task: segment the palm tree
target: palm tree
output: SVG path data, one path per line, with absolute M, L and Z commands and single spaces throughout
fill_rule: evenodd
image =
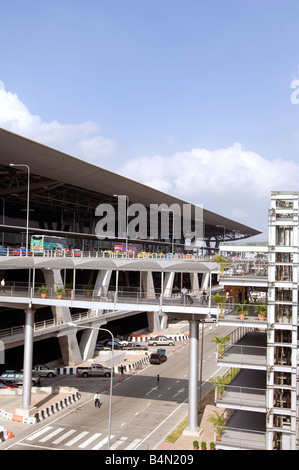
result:
M 214 342 L 217 344 L 218 354 L 218 358 L 222 360 L 224 349 L 231 336 L 221 337 L 214 336 L 212 340 Z
M 224 305 L 227 301 L 227 297 L 219 292 L 217 292 L 212 298 L 212 299 L 219 307 L 220 311 L 219 318 L 223 318 L 223 311 Z
M 226 421 L 223 415 L 221 415 L 216 411 L 214 411 L 215 416 L 211 415 L 208 417 L 208 421 L 213 424 L 216 429 L 215 430 L 217 434 L 218 439 L 220 439 L 221 435 L 222 432 L 225 427 Z
M 231 264 L 231 260 L 223 257 L 221 256 L 217 253 L 216 255 L 215 253 L 214 259 L 218 264 L 219 262 L 220 268 L 220 277 L 223 277 L 224 269 L 230 265 Z

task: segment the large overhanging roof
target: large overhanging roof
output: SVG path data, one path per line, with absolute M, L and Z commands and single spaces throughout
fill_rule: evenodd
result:
M 11 163 L 20 163 L 28 165 L 32 174 L 39 175 L 47 179 L 103 194 L 112 197 L 115 193 L 129 196 L 130 203 L 140 203 L 147 207 L 151 204 L 160 204 L 164 203 L 169 205 L 176 203 L 181 206 L 187 202 L 124 177 L 51 148 L 5 130 L 0 128 L 0 163 L 7 166 Z M 217 226 L 217 225 L 224 226 L 227 233 L 235 231 L 245 238 L 259 234 L 261 232 L 222 216 L 204 209 L 203 216 L 206 225 Z

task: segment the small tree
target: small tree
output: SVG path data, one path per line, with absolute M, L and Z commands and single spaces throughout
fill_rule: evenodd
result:
M 212 299 L 219 307 L 220 313 L 219 317 L 222 318 L 223 318 L 223 311 L 224 305 L 227 301 L 227 297 L 219 292 L 217 292 L 212 298 Z
M 249 306 L 246 301 L 244 303 L 236 305 L 235 308 L 236 313 L 237 313 L 241 316 L 239 317 L 245 318 L 249 311 Z
M 218 355 L 219 359 L 221 359 L 223 355 L 224 349 L 230 338 L 230 336 L 222 337 L 220 337 L 214 336 L 212 340 L 214 342 L 217 344 L 218 351 Z
M 267 313 L 267 305 L 265 304 L 260 303 L 256 303 L 254 306 L 254 312 L 257 313 L 259 318 L 264 319 Z
M 218 252 L 216 255 L 215 253 L 214 259 L 218 264 L 219 262 L 220 268 L 220 276 L 223 277 L 224 272 L 225 268 L 226 268 L 231 264 L 231 260 L 227 258 L 220 256 Z
M 221 415 L 216 411 L 214 411 L 215 416 L 211 415 L 208 417 L 208 421 L 213 424 L 217 435 L 217 438 L 220 439 L 222 431 L 226 428 L 225 427 L 226 421 L 223 415 Z

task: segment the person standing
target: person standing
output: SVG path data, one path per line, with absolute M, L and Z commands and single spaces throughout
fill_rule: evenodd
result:
M 95 407 L 101 408 L 100 407 L 101 405 L 100 400 L 100 396 L 99 392 L 96 392 L 95 396 L 94 394 L 94 401 Z
M 160 377 L 158 373 L 157 378 L 157 384 L 159 388 L 160 385 Z
M 241 293 L 240 289 L 238 289 L 238 303 L 241 304 L 242 302 L 242 291 Z
M 202 296 L 202 302 L 200 303 L 204 304 L 207 304 L 207 294 L 205 290 L 206 289 L 203 289 Z
M 1 291 L 5 292 L 5 280 L 6 279 L 2 278 L 1 283 Z
M 187 296 L 188 290 L 185 288 L 187 287 L 183 287 L 181 290 L 181 303 L 185 303 L 186 299 L 186 294 Z

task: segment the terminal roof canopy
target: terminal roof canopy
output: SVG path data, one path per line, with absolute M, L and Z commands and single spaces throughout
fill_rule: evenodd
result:
M 31 178 L 30 183 L 30 200 L 33 205 L 40 203 L 41 209 L 46 202 L 46 198 L 52 209 L 63 202 L 63 197 L 69 200 L 64 204 L 69 205 L 73 202 L 72 189 L 84 202 L 85 206 L 90 203 L 91 197 L 93 202 L 89 215 L 94 217 L 94 210 L 97 205 L 103 202 L 111 202 L 114 197 L 115 193 L 128 196 L 130 203 L 139 203 L 147 207 L 151 204 L 160 204 L 164 203 L 169 206 L 175 203 L 181 206 L 187 202 L 144 185 L 51 148 L 4 130 L 0 128 L 0 195 L 9 205 L 9 201 L 15 204 L 23 199 L 23 203 L 26 199 L 27 183 L 27 173 L 23 173 L 23 182 L 20 178 L 17 186 L 12 184 L 13 177 L 17 170 L 19 175 L 24 169 L 9 166 L 10 163 L 21 163 L 29 166 Z M 206 237 L 223 236 L 223 225 L 227 235 L 235 233 L 240 238 L 246 238 L 259 234 L 259 231 L 212 212 L 204 208 L 203 217 L 205 223 Z M 194 214 L 195 206 L 191 205 Z M 35 207 L 36 214 L 39 211 Z

